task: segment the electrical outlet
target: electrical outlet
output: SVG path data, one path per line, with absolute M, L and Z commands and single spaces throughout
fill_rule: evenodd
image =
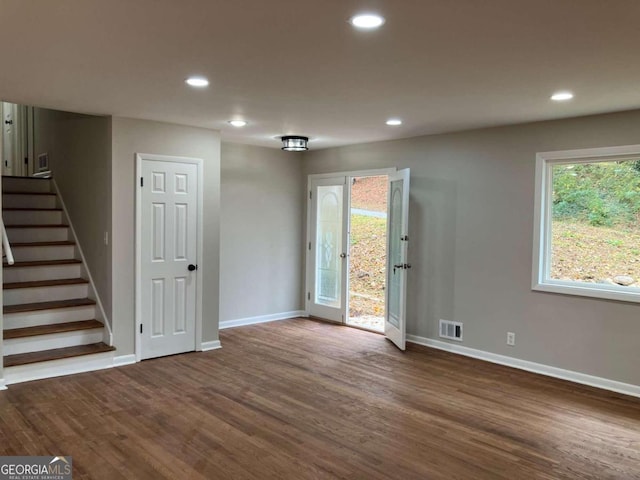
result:
M 511 332 L 508 332 L 507 335 L 507 345 L 512 346 L 516 345 L 515 344 L 515 333 Z

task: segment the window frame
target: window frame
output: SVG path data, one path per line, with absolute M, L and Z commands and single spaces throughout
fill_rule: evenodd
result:
M 620 146 L 536 153 L 534 228 L 532 283 L 532 290 L 537 291 L 563 294 L 629 302 L 640 303 L 640 288 L 632 288 L 615 285 L 600 284 L 574 281 L 553 280 L 550 276 L 551 265 L 552 219 L 552 169 L 553 165 L 605 162 L 627 160 L 637 160 L 640 156 L 640 145 Z

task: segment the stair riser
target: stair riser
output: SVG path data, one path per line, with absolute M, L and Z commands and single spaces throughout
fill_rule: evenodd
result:
M 102 342 L 103 336 L 103 328 L 75 331 L 21 338 L 4 340 L 4 344 L 3 351 L 5 356 L 17 354 L 35 352 L 40 351 Z
M 23 210 L 19 211 L 11 210 L 3 210 L 3 218 L 6 226 L 19 224 L 20 225 L 41 225 L 62 224 L 62 211 L 30 210 Z
M 3 177 L 2 182 L 3 191 L 37 192 L 53 192 L 52 187 L 51 180 L 39 179 L 35 180 L 33 179 L 11 178 Z
M 4 374 L 5 384 L 8 385 L 35 380 L 91 371 L 110 368 L 113 366 L 114 352 L 106 352 L 95 354 L 37 363 L 31 364 L 8 367 L 4 367 Z
M 81 277 L 81 264 L 71 264 L 69 265 L 41 266 L 35 267 L 16 267 L 4 268 L 3 273 L 3 281 L 6 283 L 35 281 L 61 279 L 68 278 L 77 278 Z
M 4 194 L 2 197 L 2 208 L 57 208 L 57 200 L 56 196 L 50 195 L 18 195 Z
M 62 300 L 68 300 L 76 298 L 86 298 L 88 294 L 88 284 L 81 284 L 77 285 L 53 286 L 30 288 L 5 289 L 3 293 L 3 301 L 4 305 L 13 305 L 29 303 L 35 303 Z
M 50 246 L 28 247 L 13 247 L 12 250 L 16 262 L 27 261 L 60 260 L 75 258 L 75 246 L 71 245 L 63 245 L 61 246 Z
M 5 329 L 10 329 L 62 323 L 86 320 L 96 318 L 95 305 L 93 305 L 79 307 L 43 310 L 37 311 L 4 314 L 3 320 Z
M 13 228 L 7 227 L 7 233 L 10 243 L 34 242 L 69 241 L 69 227 L 51 228 Z

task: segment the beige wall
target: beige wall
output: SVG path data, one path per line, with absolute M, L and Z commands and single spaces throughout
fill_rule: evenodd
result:
M 66 206 L 96 288 L 97 293 L 104 307 L 108 322 L 111 318 L 111 281 L 110 248 L 104 244 L 104 234 L 111 231 L 111 118 L 77 114 L 38 108 L 34 108 L 34 146 L 35 156 L 44 153 L 49 153 L 49 165 Z
M 388 167 L 411 168 L 410 230 L 410 261 L 408 303 L 408 333 L 436 339 L 438 318 L 464 322 L 464 345 L 469 347 L 634 384 L 640 383 L 640 305 L 531 291 L 535 152 L 618 145 L 640 144 L 640 111 L 622 113 L 367 144 L 309 152 L 305 156 L 306 174 Z M 516 332 L 516 347 L 506 346 L 506 331 Z
M 305 181 L 301 156 L 275 149 L 227 143 L 223 143 L 221 153 L 221 199 L 220 322 L 225 321 L 302 310 L 302 260 L 299 254 L 303 241 L 303 221 Z
M 203 341 L 218 340 L 219 293 L 220 171 L 220 141 L 218 132 L 206 129 L 156 122 L 113 117 L 112 122 L 112 152 L 113 156 L 112 171 L 112 246 L 113 250 L 112 275 L 113 332 L 117 355 L 134 354 L 135 264 L 135 153 L 141 153 L 194 157 L 204 159 L 204 215 L 203 290 Z

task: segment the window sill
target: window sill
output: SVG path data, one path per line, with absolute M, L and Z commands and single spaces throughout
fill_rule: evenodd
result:
M 622 287 L 618 287 L 613 285 L 588 284 L 573 282 L 551 281 L 540 283 L 535 283 L 532 287 L 533 291 L 538 291 L 576 296 L 582 296 L 602 299 L 636 303 L 640 303 L 640 288 Z

